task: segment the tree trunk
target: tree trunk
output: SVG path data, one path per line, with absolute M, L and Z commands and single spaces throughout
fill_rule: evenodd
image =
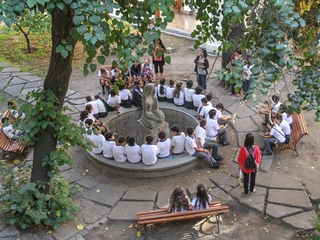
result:
M 28 36 L 29 36 L 30 30 L 29 30 L 27 34 L 25 31 L 19 26 L 21 25 L 16 24 L 16 25 L 23 34 L 26 40 L 27 46 L 27 53 L 31 53 L 31 47 L 30 40 Z
M 74 27 L 73 20 L 73 16 L 71 12 L 64 10 L 54 10 L 52 13 L 52 49 L 50 63 L 48 72 L 44 82 L 44 91 L 48 90 L 52 90 L 58 100 L 58 107 L 61 109 L 64 103 L 65 96 L 68 88 L 70 76 L 72 71 L 72 62 L 74 50 L 76 42 L 71 35 L 71 31 Z M 39 140 L 36 142 L 34 150 L 34 157 L 31 181 L 37 181 L 49 183 L 50 179 L 47 172 L 50 171 L 49 165 L 42 167 L 43 158 L 49 155 L 49 153 L 56 150 L 57 139 L 55 139 L 50 127 L 48 128 L 38 134 Z M 61 54 L 56 52 L 55 50 L 58 45 L 62 44 L 61 42 L 64 38 L 67 42 L 67 44 L 72 46 L 73 50 L 64 59 Z M 46 193 L 49 191 L 49 185 L 42 191 Z
M 240 24 L 236 25 L 232 28 L 230 33 L 228 37 L 229 37 L 230 40 L 235 40 L 239 37 L 243 36 L 245 27 L 243 23 L 238 23 Z M 234 49 L 228 49 L 228 51 L 224 52 L 222 52 L 222 58 L 221 67 L 224 68 L 227 66 L 231 59 L 231 57 L 233 54 Z M 233 86 L 230 86 L 229 82 L 221 81 L 221 82 L 220 86 L 224 87 L 227 90 L 232 90 Z M 222 27 L 224 23 L 225 22 L 222 22 Z M 239 45 L 240 47 L 240 44 Z

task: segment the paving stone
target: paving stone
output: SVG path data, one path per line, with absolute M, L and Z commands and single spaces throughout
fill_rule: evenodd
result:
M 152 191 L 127 191 L 123 197 L 121 198 L 124 200 L 142 201 L 150 201 L 155 202 L 156 192 Z
M 280 218 L 286 217 L 293 214 L 301 213 L 303 212 L 302 209 L 290 207 L 284 206 L 268 203 L 266 209 L 266 214 L 272 217 L 277 219 Z
M 262 138 L 261 136 L 260 138 L 259 132 L 250 132 L 254 135 L 255 145 L 259 146 L 260 150 L 261 150 L 263 146 L 264 148 L 264 142 Z M 237 133 L 237 134 L 239 147 L 243 146 L 244 142 L 245 136 L 247 133 L 248 132 L 241 132 Z
M 86 101 L 84 98 L 78 99 L 70 99 L 66 98 L 69 103 L 73 105 L 75 105 L 76 108 L 82 107 L 80 108 L 84 109 Z
M 103 218 L 102 219 L 101 218 L 99 222 L 101 223 L 99 224 L 104 224 L 109 220 L 107 218 Z
M 12 80 L 11 80 L 9 85 L 26 84 L 24 83 L 28 82 L 24 80 L 19 77 L 13 77 Z
M 194 183 L 190 186 L 187 189 L 187 190 L 189 193 L 190 198 L 191 198 L 196 195 L 197 191 L 197 187 L 200 182 L 196 182 Z M 210 187 L 211 189 L 216 187 L 214 183 L 207 179 L 208 180 L 201 181 L 201 182 L 205 187 L 208 192 L 208 190 Z
M 247 117 L 239 119 L 238 119 L 232 124 L 236 131 L 237 132 L 246 132 L 244 133 L 253 132 L 259 132 L 260 130 L 258 126 L 256 124 L 252 119 L 251 117 Z M 239 142 L 242 144 L 243 144 L 243 141 Z M 238 117 L 238 114 L 237 115 Z
M 75 238 L 77 240 L 85 240 L 81 234 L 77 234 Z
M 76 182 L 80 185 L 88 189 L 91 189 L 98 185 L 99 183 L 89 179 L 85 178 L 82 179 Z
M 68 96 L 72 95 L 76 93 L 76 91 L 71 89 L 68 89 L 66 95 L 67 96 Z
M 0 233 L 0 239 L 2 239 L 8 237 L 13 237 L 19 235 L 20 233 L 15 226 L 11 226 L 4 228 Z
M 33 75 L 29 75 L 25 76 L 21 76 L 21 78 L 27 81 L 33 82 L 34 81 L 40 81 L 40 80 L 44 81 L 44 79 L 40 77 Z
M 308 210 L 312 210 L 312 205 L 306 192 L 305 191 L 297 190 L 288 190 L 270 189 L 269 192 L 268 198 L 268 202 L 271 203 L 287 206 L 300 208 Z
M 256 185 L 259 186 L 269 188 L 270 186 L 271 181 L 272 173 L 263 173 L 260 171 L 258 171 L 256 175 Z
M 289 189 L 296 190 L 304 190 L 304 186 L 298 181 L 290 177 L 284 177 L 284 175 L 276 172 L 273 172 L 272 176 L 271 181 L 270 187 L 273 188 Z
M 240 172 L 239 168 L 238 163 L 237 163 L 232 162 L 228 164 L 226 168 L 222 169 L 223 172 L 236 178 L 239 178 L 239 172 Z M 221 166 L 220 168 L 222 168 Z
M 89 225 L 85 226 L 85 228 L 88 232 L 89 231 L 93 229 L 93 225 L 91 224 L 87 224 Z
M 265 130 L 266 128 L 262 123 L 264 122 L 264 118 L 263 120 L 260 115 L 252 115 L 251 117 L 254 122 L 255 122 L 256 126 L 258 126 L 259 130 L 259 132 Z
M 67 99 L 83 99 L 84 101 L 85 102 L 86 102 L 85 97 L 85 95 L 81 93 L 77 92 L 69 96 L 67 96 Z
M 168 203 L 171 195 L 173 191 L 173 189 L 167 190 L 165 190 L 158 193 L 158 195 L 156 205 L 157 208 L 166 208 L 168 207 Z
M 85 192 L 85 197 L 95 202 L 103 204 L 108 206 L 111 207 L 115 206 L 115 205 L 123 195 L 125 190 L 121 188 L 112 186 L 110 185 L 103 184 L 99 184 L 99 185 L 92 189 Z
M 25 85 L 25 87 L 26 89 L 31 88 L 38 88 L 43 87 L 43 85 L 44 81 L 42 80 L 37 80 L 39 81 L 27 82 Z
M 242 123 L 245 123 L 241 121 L 243 120 L 241 119 L 244 118 L 251 116 L 255 114 L 255 112 L 245 105 L 242 105 L 242 104 L 238 102 L 238 99 L 237 102 L 233 104 L 226 108 L 227 111 L 231 113 L 234 113 L 236 111 L 237 114 L 237 118 L 240 118 L 241 120 L 238 120 Z
M 83 221 L 87 224 L 92 224 L 107 216 L 111 209 L 105 206 L 88 201 L 82 201 L 81 203 L 82 209 L 81 213 Z
M 314 228 L 310 222 L 310 219 L 314 218 L 316 215 L 317 214 L 313 211 L 308 211 L 310 212 L 305 212 L 289 217 L 283 219 L 283 221 L 300 230 L 304 230 L 305 231 L 309 230 L 313 230 Z
M 14 85 L 10 86 L 10 85 L 5 88 L 5 92 L 6 92 L 14 97 L 18 97 L 20 93 L 23 88 L 23 85 L 19 84 L 21 85 Z
M 15 67 L 9 67 L 11 66 L 7 67 L 3 67 L 5 68 L 0 72 L 4 73 L 8 73 L 19 72 L 22 71 L 20 69 Z
M 114 220 L 136 220 L 137 218 L 137 212 L 141 212 L 151 210 L 153 210 L 154 204 L 151 202 L 118 202 L 118 203 L 112 210 L 108 216 L 109 219 Z
M 4 62 L 0 62 L 0 67 L 11 67 L 12 65 Z
M 67 164 L 65 164 L 59 167 L 60 172 L 65 172 L 63 171 L 71 170 L 71 166 Z
M 307 188 L 310 194 L 310 198 L 312 201 L 319 202 L 320 200 L 320 193 L 319 186 L 316 184 L 312 184 L 308 183 Z
M 7 78 L 0 79 L 0 89 L 4 89 L 7 85 L 11 79 L 11 77 L 5 77 Z
M 68 115 L 69 114 L 78 113 L 79 111 L 79 110 L 69 103 L 68 102 L 64 104 L 65 107 L 69 107 L 68 108 L 65 112 L 64 110 L 64 114 Z M 84 107 L 83 108 L 84 110 Z
M 241 148 L 237 147 L 236 149 L 237 149 L 235 154 L 233 158 L 233 162 L 237 163 L 238 165 L 238 158 L 240 151 Z
M 273 159 L 274 158 L 263 158 L 260 165 L 260 169 L 265 172 L 271 171 L 270 170 L 272 165 Z
M 65 179 L 71 183 L 78 181 L 84 177 L 76 170 L 72 169 L 72 170 L 62 172 L 63 177 L 64 175 L 64 179 Z
M 29 72 L 14 72 L 10 75 L 14 77 L 16 76 L 20 76 L 33 75 Z
M 212 199 L 213 201 L 220 200 L 222 204 L 227 205 L 229 206 L 234 204 L 233 201 L 232 197 L 228 194 L 227 194 L 222 190 L 219 188 L 213 188 L 209 193 L 212 197 Z
M 27 158 L 26 156 L 26 161 L 33 161 L 34 152 L 34 148 L 33 147 L 29 147 L 28 149 Z
M 211 177 L 211 179 L 212 181 L 221 188 L 225 191 L 228 192 L 240 185 L 239 180 L 235 178 L 228 175 L 224 173 L 219 172 L 215 174 Z
M 258 187 L 256 189 L 256 193 L 255 193 L 252 195 L 245 196 L 242 194 L 243 197 L 240 197 L 239 200 L 240 203 L 253 209 L 261 213 L 264 213 L 265 197 L 266 199 L 267 190 L 266 188 Z M 242 186 L 242 190 L 243 192 L 243 188 Z
M 80 223 L 70 222 L 68 222 L 68 223 L 61 225 L 58 229 L 53 231 L 52 234 L 56 239 L 63 240 L 69 240 L 71 239 L 79 233 L 80 233 L 80 230 L 77 229 L 76 225 Z
M 96 221 L 93 225 L 94 228 L 97 229 L 99 228 L 100 224 L 99 220 L 97 223 Z

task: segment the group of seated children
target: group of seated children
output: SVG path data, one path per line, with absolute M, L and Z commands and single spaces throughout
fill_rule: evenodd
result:
M 263 155 L 272 155 L 272 145 L 277 144 L 286 144 L 290 142 L 291 131 L 292 127 L 292 116 L 285 111 L 284 112 L 284 108 L 279 100 L 279 96 L 273 95 L 270 99 L 270 105 L 268 109 L 260 110 L 259 114 L 265 114 L 265 121 L 264 123 L 267 127 L 267 131 L 259 133 L 262 138 L 263 138 L 264 142 L 265 151 L 264 151 Z
M 197 210 L 206 209 L 210 208 L 210 203 L 212 199 L 212 197 L 207 193 L 205 188 L 203 184 L 199 183 L 197 187 L 197 192 L 195 197 L 193 198 L 191 202 L 190 201 L 186 194 L 186 193 L 185 189 L 181 186 L 176 187 L 173 192 L 169 200 L 167 211 L 169 213 L 184 212 L 193 210 Z
M 10 111 L 10 116 L 8 117 L 2 117 L 1 121 L 2 125 L 2 130 L 6 137 L 7 137 L 12 140 L 16 140 L 22 133 L 22 131 L 16 128 L 15 124 L 14 123 L 18 120 L 22 120 L 25 118 L 25 114 L 23 112 L 19 112 L 19 108 L 17 102 L 13 101 L 8 101 L 8 108 Z

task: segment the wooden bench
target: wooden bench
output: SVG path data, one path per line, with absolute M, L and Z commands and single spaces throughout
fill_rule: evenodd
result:
M 163 209 L 140 212 L 137 213 L 138 223 L 140 225 L 144 225 L 145 230 L 146 232 L 146 224 L 154 224 L 167 222 L 187 220 L 201 218 L 208 218 L 215 215 L 219 234 L 220 230 L 220 216 L 225 213 L 229 212 L 229 206 L 222 206 L 220 201 L 215 201 L 210 203 L 210 208 L 206 209 L 198 210 L 193 210 L 184 212 L 170 213 L 167 212 L 167 209 Z
M 304 116 L 303 116 L 302 112 L 299 114 L 295 114 L 297 113 L 292 114 L 292 126 L 290 138 L 290 142 L 287 144 L 279 144 L 277 148 L 278 148 L 277 154 L 278 153 L 285 149 L 289 149 L 293 150 L 296 154 L 296 156 L 298 156 L 298 152 L 296 148 L 296 146 L 300 139 L 304 136 L 309 134 Z
M 16 152 L 20 155 L 24 152 L 26 145 L 26 141 L 11 140 L 3 133 L 2 128 L 2 123 L 0 120 L 0 149 L 3 150 L 4 155 L 5 157 L 6 153 L 12 152 Z M 12 118 L 11 113 L 10 115 L 10 110 L 6 110 L 3 114 L 2 117 Z

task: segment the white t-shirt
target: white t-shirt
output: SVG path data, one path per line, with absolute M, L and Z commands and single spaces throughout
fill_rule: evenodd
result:
M 249 80 L 252 73 L 251 70 L 252 67 L 253 69 L 254 65 L 249 65 L 248 67 L 248 64 L 245 64 L 243 67 L 243 72 L 246 72 L 246 75 L 243 74 L 244 79 Z
M 158 85 L 157 88 L 157 96 L 160 97 L 166 97 L 166 93 L 167 87 L 166 85 L 163 85 L 164 90 L 163 88 L 163 94 L 160 93 L 160 89 L 161 85 Z
M 291 133 L 291 129 L 289 124 L 286 120 L 282 120 L 280 124 L 279 125 L 281 129 L 285 135 L 290 135 Z
M 189 88 L 185 88 L 184 91 L 185 97 L 185 101 L 189 102 L 193 102 L 193 99 L 194 89 Z
M 286 112 L 283 112 L 282 115 L 283 120 L 286 120 L 290 125 L 292 122 L 292 116 L 287 114 Z
M 101 134 L 96 135 L 93 133 L 90 135 L 88 135 L 89 139 L 97 146 L 95 148 L 94 146 L 92 152 L 96 154 L 98 154 L 102 153 L 103 149 L 102 145 L 105 140 L 104 136 Z
M 119 93 L 120 100 L 127 100 L 131 98 L 132 96 L 131 92 L 129 91 L 131 90 L 126 89 L 122 89 Z
M 119 105 L 121 102 L 121 100 L 119 96 L 117 95 L 116 94 L 113 98 L 111 95 L 110 93 L 107 101 L 107 104 L 111 107 L 116 107 L 118 103 Z
M 148 144 L 143 144 L 141 147 L 142 158 L 142 162 L 146 165 L 154 165 L 157 161 L 158 147 L 156 145 Z
M 163 157 L 161 158 L 168 157 L 170 155 L 170 151 L 171 145 L 172 142 L 170 138 L 168 138 L 164 141 L 159 140 L 157 144 L 159 155 L 158 153 L 158 157 Z
M 215 108 L 214 109 L 216 110 L 216 114 L 214 119 L 215 119 L 217 122 L 219 118 L 220 119 L 222 116 L 222 115 L 221 111 Z
M 186 137 L 184 132 L 182 132 L 178 135 L 176 135 L 172 137 L 172 140 L 171 145 L 175 147 L 174 148 L 173 153 L 175 154 L 179 154 L 184 152 L 185 145 L 185 141 Z
M 205 97 L 203 94 L 193 94 L 192 96 L 193 104 L 195 107 L 199 107 L 201 104 L 201 99 Z
M 196 151 L 195 149 L 197 146 L 195 140 L 189 136 L 186 137 L 185 148 L 188 154 L 192 156 Z
M 172 99 L 173 97 L 173 92 L 175 88 L 173 87 L 168 86 L 166 90 L 166 95 L 167 99 Z
M 277 140 L 278 138 L 278 142 L 281 143 L 285 142 L 285 137 L 283 132 L 279 126 L 277 125 L 276 125 L 270 130 L 270 134 L 276 138 Z
M 206 135 L 211 137 L 215 137 L 218 133 L 220 127 L 219 126 L 216 120 L 209 118 L 207 118 L 206 131 Z
M 280 101 L 273 106 L 273 110 L 271 110 L 275 113 L 278 113 L 281 103 Z
M 141 150 L 140 145 L 139 147 L 136 143 L 134 146 L 130 146 L 127 144 L 126 143 L 125 148 L 126 152 L 128 161 L 132 163 L 137 163 L 141 161 Z
M 85 106 L 89 104 L 91 104 L 93 108 L 92 114 L 98 114 L 99 110 L 98 112 L 98 107 L 97 102 L 92 100 L 92 101 L 87 102 L 85 105 Z
M 12 124 L 8 124 L 7 126 L 2 128 L 3 133 L 10 139 L 14 139 L 16 136 L 16 134 Z
M 10 112 L 11 116 L 13 116 L 16 120 L 19 116 L 19 114 L 18 110 L 14 109 L 11 109 Z M 25 117 L 25 114 L 24 113 L 20 113 L 21 115 L 21 116 L 22 121 Z
M 99 113 L 103 113 L 107 112 L 104 104 L 100 99 L 99 99 L 96 100 L 98 111 Z
M 206 206 L 207 207 L 203 208 L 201 201 L 198 197 L 193 198 L 191 202 L 192 207 L 193 205 L 194 210 L 208 209 L 210 206 L 209 202 L 210 203 L 212 199 L 211 195 L 208 194 L 208 199 L 209 203 L 207 201 Z
M 198 142 L 199 137 L 202 145 L 203 146 L 205 141 L 206 135 L 206 130 L 202 127 L 199 124 L 195 129 L 195 137 L 197 144 Z
M 200 112 L 200 116 L 205 117 L 203 118 L 208 118 L 209 114 L 209 112 L 212 108 L 213 109 L 212 105 L 211 103 L 207 105 L 202 107 Z
M 103 156 L 106 158 L 113 158 L 113 147 L 116 145 L 114 141 L 104 141 L 103 144 Z
M 114 145 L 112 150 L 113 154 L 113 156 L 116 162 L 120 162 L 121 163 L 125 162 L 127 158 L 126 155 L 125 147 L 120 145 Z
M 181 89 L 180 92 L 179 98 L 174 97 L 173 100 L 174 100 L 174 104 L 178 105 L 179 106 L 183 106 L 184 104 L 184 93 Z

